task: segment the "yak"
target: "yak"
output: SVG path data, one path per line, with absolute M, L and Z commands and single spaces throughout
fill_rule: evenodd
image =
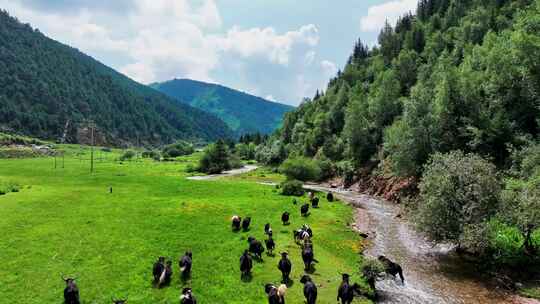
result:
M 265 287 L 265 291 L 268 296 L 268 303 L 271 304 L 285 304 L 285 296 L 287 289 L 286 285 L 283 284 L 278 287 L 272 284 L 266 284 Z
M 338 292 L 337 299 L 338 303 L 341 299 L 341 304 L 348 304 L 352 303 L 353 299 L 354 299 L 355 293 L 361 293 L 360 286 L 356 283 L 351 285 L 349 281 L 349 275 L 347 274 L 342 274 L 342 281 L 339 287 Z
M 247 217 L 242 220 L 242 229 L 245 231 L 247 231 L 249 228 L 251 221 L 251 217 Z
M 326 197 L 328 202 L 333 202 L 334 200 L 334 196 L 332 192 L 329 192 Z
M 272 256 L 273 254 L 272 252 L 275 248 L 275 243 L 272 237 L 272 234 L 269 234 L 267 240 L 265 240 L 266 250 L 267 248 L 268 255 Z
M 66 278 L 62 277 L 62 278 L 66 284 L 66 286 L 64 290 L 64 303 L 67 304 L 80 304 L 79 291 L 79 290 L 75 282 L 75 278 Z
M 240 230 L 241 220 L 242 220 L 240 216 L 235 215 L 231 218 L 232 224 L 232 229 L 236 231 Z
M 300 210 L 301 212 L 301 216 L 307 217 L 309 214 L 309 204 L 306 204 L 302 205 Z
M 307 304 L 314 304 L 316 303 L 317 295 L 317 288 L 315 284 L 313 282 L 310 276 L 304 274 L 300 280 L 300 282 L 305 285 L 304 286 L 303 292 L 306 299 Z
M 283 223 L 283 225 L 287 225 L 289 224 L 289 220 L 290 216 L 289 212 L 283 212 L 281 218 L 281 219 Z
M 278 264 L 278 269 L 281 271 L 282 275 L 282 283 L 288 283 L 290 279 L 289 278 L 292 268 L 292 264 L 290 260 L 288 259 L 288 255 L 286 252 L 282 252 L 284 253 L 281 253 L 281 259 Z
M 252 267 L 252 259 L 248 252 L 248 250 L 245 250 L 243 254 L 240 258 L 240 265 L 241 277 L 243 278 L 250 275 Z
M 391 275 L 395 278 L 398 273 L 400 278 L 401 280 L 403 284 L 405 280 L 403 274 L 402 267 L 398 264 L 392 261 L 386 257 L 382 255 L 378 257 L 378 260 L 383 264 L 386 273 Z
M 265 234 L 271 236 L 273 232 L 271 227 L 270 224 L 271 223 L 266 223 L 268 224 L 265 224 L 264 230 Z
M 153 268 L 153 274 L 154 284 L 157 284 L 159 281 L 160 277 L 162 274 L 165 268 L 165 259 L 164 257 L 160 257 L 159 256 L 158 261 L 155 262 Z
M 182 294 L 180 297 L 180 304 L 196 304 L 197 302 L 196 298 L 193 296 L 191 288 L 185 288 L 182 290 Z
M 159 278 L 158 285 L 158 287 L 162 287 L 170 284 L 173 272 L 172 271 L 172 261 L 167 261 L 165 266 Z
M 262 260 L 262 253 L 264 252 L 264 248 L 261 242 L 255 239 L 255 238 L 251 236 L 249 237 L 248 238 L 249 247 L 248 251 L 252 254 L 254 254 L 261 262 Z
M 311 204 L 313 208 L 318 208 L 319 206 L 319 199 L 318 197 L 314 197 L 311 201 Z
M 317 261 L 314 257 L 313 246 L 312 242 L 306 241 L 302 247 L 302 258 L 305 266 L 305 270 L 307 271 L 311 270 L 311 267 L 314 262 L 318 262 Z
M 192 263 L 192 252 L 190 251 L 186 251 L 186 253 L 181 258 L 179 262 L 180 271 L 181 271 L 182 278 L 187 278 L 189 277 L 191 273 Z

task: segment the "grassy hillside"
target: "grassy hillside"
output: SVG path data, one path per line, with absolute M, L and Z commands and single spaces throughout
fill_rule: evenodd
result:
M 313 211 L 309 219 L 300 219 L 298 207 L 292 204 L 290 198 L 276 194 L 272 187 L 256 184 L 256 172 L 245 180 L 239 177 L 214 181 L 188 181 L 183 171 L 187 165 L 196 161 L 198 155 L 183 158 L 180 162 L 162 163 L 138 161 L 120 163 L 112 161 L 120 155 L 118 151 L 96 153 L 96 173 L 89 175 L 88 149 L 82 150 L 76 146 L 59 146 L 66 153 L 65 168 L 54 169 L 52 158 L 0 160 L 0 179 L 20 186 L 19 192 L 0 195 L 0 226 L 3 236 L 0 246 L 0 258 L 4 263 L 0 270 L 0 298 L 7 303 L 18 303 L 22 295 L 26 298 L 25 303 L 60 303 L 64 285 L 60 278 L 61 273 L 77 276 L 83 303 L 108 303 L 111 297 L 129 297 L 129 303 L 177 303 L 182 284 L 179 279 L 177 260 L 186 249 L 193 249 L 194 263 L 192 285 L 200 303 L 267 303 L 262 285 L 268 282 L 279 282 L 280 274 L 277 269 L 278 257 L 264 257 L 264 263 L 254 263 L 253 280 L 247 283 L 241 283 L 238 262 L 240 255 L 247 246 L 246 237 L 251 234 L 262 240 L 264 223 L 270 222 L 274 229 L 278 252 L 289 251 L 292 256 L 294 285 L 289 289 L 288 303 L 299 303 L 303 301 L 302 286 L 298 281 L 302 271 L 300 249 L 293 243 L 291 230 L 306 222 L 314 228 L 315 253 L 318 260 L 313 278 L 319 285 L 319 303 L 334 303 L 341 272 L 355 273 L 354 280 L 360 280 L 357 273 L 360 260 L 358 253 L 360 238 L 345 225 L 351 220 L 351 208 L 341 203 L 328 203 L 321 197 L 321 209 Z M 153 261 L 161 255 L 173 258 L 175 272 L 172 286 L 159 290 L 151 288 L 151 269 Z M 230 217 L 234 214 L 253 216 L 252 229 L 249 233 L 232 233 L 230 227 Z M 282 226 L 279 215 L 286 210 L 292 211 L 292 226 Z M 112 185 L 113 193 L 108 192 Z
M 293 107 L 271 101 L 222 86 L 186 79 L 176 79 L 166 82 L 153 84 L 151 86 L 171 97 L 200 109 L 214 114 L 226 122 L 228 126 L 239 134 L 259 132 L 265 134 L 271 133 L 281 125 L 284 114 L 294 109 Z
M 178 139 L 194 139 L 213 140 L 231 135 L 230 129 L 217 117 L 184 104 L 180 104 L 148 87 L 135 82 L 77 50 L 48 38 L 29 25 L 21 23 L 0 9 L 0 105 L 0 130 L 6 130 L 42 138 L 56 140 L 65 136 L 68 142 L 82 142 L 89 137 L 84 120 L 89 119 L 96 121 L 99 142 L 111 144 L 133 143 L 150 144 L 168 143 Z

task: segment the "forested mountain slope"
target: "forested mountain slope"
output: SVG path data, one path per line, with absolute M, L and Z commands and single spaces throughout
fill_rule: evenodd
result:
M 499 166 L 507 165 L 512 150 L 538 138 L 540 119 L 540 1 L 524 0 L 421 0 L 418 5 L 417 15 L 404 15 L 394 27 L 387 24 L 380 34 L 377 47 L 370 49 L 359 40 L 343 71 L 330 81 L 326 91 L 303 103 L 297 110 L 286 115 L 283 126 L 277 135 L 271 138 L 264 147 L 259 148 L 259 160 L 278 163 L 288 156 L 297 155 L 327 159 L 337 163 L 345 161 L 357 168 L 373 163 L 383 164 L 383 169 L 402 176 L 419 175 L 425 163 L 433 153 L 460 150 L 471 152 L 490 158 Z
M 187 103 L 197 108 L 214 114 L 226 122 L 228 126 L 239 134 L 252 133 L 256 133 L 269 134 L 281 126 L 282 121 L 284 114 L 294 109 L 293 107 L 271 101 L 219 85 L 186 79 L 175 79 L 170 81 L 151 85 L 154 88 L 179 101 Z
M 230 136 L 232 132 L 219 118 L 184 104 L 180 104 L 163 94 L 130 79 L 77 50 L 48 38 L 29 25 L 21 23 L 6 12 L 0 11 L 0 128 L 5 130 L 43 138 L 56 140 L 65 136 L 66 142 L 83 142 L 84 132 L 88 133 L 84 122 L 87 118 L 95 121 L 99 140 L 103 143 L 114 144 L 140 143 L 154 145 L 171 142 L 177 139 L 203 140 L 208 141 Z

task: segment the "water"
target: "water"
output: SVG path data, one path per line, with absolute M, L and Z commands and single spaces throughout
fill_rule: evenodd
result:
M 399 208 L 394 204 L 375 199 L 369 196 L 346 190 L 340 190 L 310 185 L 305 188 L 318 191 L 333 192 L 342 200 L 348 202 L 357 207 L 356 226 L 358 230 L 368 233 L 371 245 L 365 254 L 374 257 L 384 255 L 401 265 L 404 271 L 405 285 L 399 280 L 390 278 L 377 282 L 377 289 L 380 296 L 379 303 L 429 304 L 437 303 L 450 304 L 466 304 L 470 303 L 487 304 L 511 303 L 518 304 L 539 302 L 514 296 L 487 284 L 476 271 L 474 265 L 465 262 L 456 256 L 451 245 L 436 245 L 426 240 L 411 228 L 409 223 L 399 218 Z

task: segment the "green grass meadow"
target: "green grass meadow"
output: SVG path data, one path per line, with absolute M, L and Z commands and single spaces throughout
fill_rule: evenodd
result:
M 340 203 L 328 203 L 323 197 L 320 210 L 313 210 L 309 219 L 300 218 L 299 205 L 292 205 L 292 198 L 279 195 L 273 187 L 257 184 L 257 173 L 250 173 L 248 178 L 235 177 L 209 181 L 191 181 L 186 179 L 185 166 L 198 160 L 198 154 L 172 162 L 156 162 L 149 160 L 116 162 L 119 152 L 96 152 L 95 172 L 91 175 L 88 150 L 81 152 L 79 146 L 63 146 L 66 153 L 63 169 L 62 158 L 58 158 L 54 169 L 54 158 L 0 159 L 0 179 L 20 186 L 19 192 L 0 195 L 0 230 L 2 234 L 0 244 L 0 303 L 62 303 L 64 285 L 60 274 L 77 276 L 82 303 L 110 303 L 111 297 L 129 297 L 129 303 L 178 303 L 181 286 L 191 286 L 200 303 L 266 303 L 263 285 L 268 282 L 279 283 L 281 275 L 277 268 L 279 254 L 274 257 L 264 256 L 264 263 L 254 263 L 252 282 L 240 281 L 239 257 L 247 245 L 247 236 L 252 235 L 263 241 L 263 227 L 266 222 L 272 223 L 278 252 L 288 251 L 292 259 L 294 284 L 290 287 L 287 296 L 287 303 L 305 303 L 299 278 L 303 272 L 300 248 L 292 241 L 292 230 L 304 223 L 311 225 L 314 231 L 315 255 L 319 262 L 312 277 L 319 286 L 319 303 L 335 303 L 341 272 L 353 273 L 354 281 L 361 281 L 358 271 L 361 260 L 359 253 L 361 239 L 346 225 L 351 221 L 352 208 Z M 158 256 L 165 256 L 173 260 L 174 270 L 173 282 L 170 287 L 156 289 L 151 286 L 151 267 Z M 178 260 L 187 248 L 192 250 L 194 259 L 192 280 L 184 283 L 179 280 Z M 234 214 L 252 217 L 251 231 L 235 233 L 230 229 L 230 217 Z M 286 209 L 292 214 L 290 227 L 281 225 L 280 216 Z M 279 176 L 273 174 L 271 180 L 279 180 Z

